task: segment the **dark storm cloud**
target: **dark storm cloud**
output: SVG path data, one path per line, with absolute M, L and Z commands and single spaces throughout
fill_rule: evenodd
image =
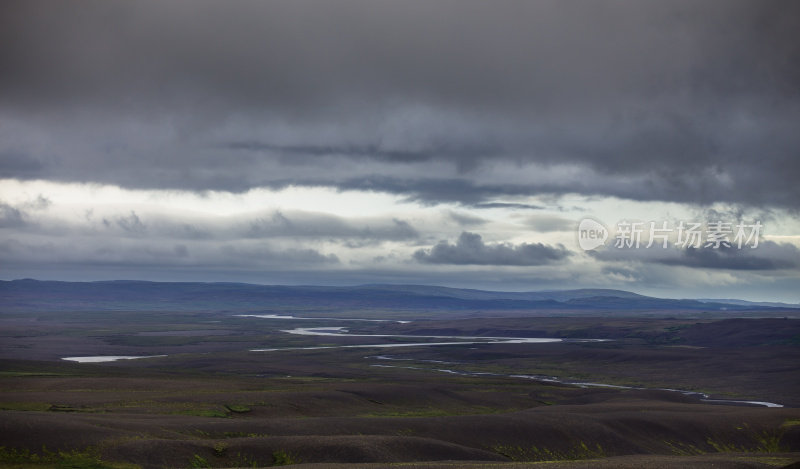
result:
M 13 90 L 22 99 L 52 100 L 77 98 L 126 101 L 132 91 L 135 97 L 179 99 L 187 93 L 211 91 L 209 102 L 222 99 L 236 104 L 314 110 L 348 95 L 478 104 L 508 108 L 579 106 L 588 98 L 594 102 L 627 96 L 631 85 L 636 93 L 656 95 L 670 90 L 672 80 L 681 79 L 702 97 L 758 92 L 794 91 L 799 65 L 785 60 L 796 53 L 797 5 L 792 1 L 627 2 L 555 1 L 491 3 L 457 0 L 390 2 L 351 1 L 322 2 L 297 0 L 213 2 L 144 1 L 135 3 L 95 1 L 82 3 L 26 1 L 4 2 L 2 58 L 11 67 L 2 75 L 8 101 Z
M 538 215 L 529 217 L 526 221 L 528 226 L 539 232 L 553 232 L 574 230 L 578 224 L 575 221 L 552 215 Z
M 662 249 L 657 245 L 650 248 L 611 248 L 600 251 L 590 251 L 589 254 L 598 260 L 607 261 L 639 262 L 645 264 L 659 264 L 669 266 L 679 266 L 706 269 L 716 269 L 736 271 L 764 271 L 800 268 L 800 249 L 791 244 L 768 241 L 761 241 L 757 248 L 744 247 L 740 249 L 735 246 L 718 248 L 706 247 L 678 249 Z
M 795 129 L 800 117 L 800 3 L 791 0 L 639 1 L 513 1 L 489 2 L 456 0 L 383 2 L 362 1 L 106 2 L 49 2 L 25 0 L 3 2 L 0 14 L 0 118 L 13 125 L 0 133 L 0 164 L 12 178 L 109 182 L 131 187 L 242 190 L 257 186 L 316 185 L 393 192 L 428 203 L 452 201 L 476 205 L 515 195 L 579 193 L 705 204 L 718 201 L 797 209 L 800 202 L 800 134 Z M 521 168 L 532 163 L 545 167 L 568 164 L 584 170 L 583 177 L 534 184 L 506 183 L 485 168 Z M 398 166 L 409 166 L 406 176 L 394 176 Z
M 43 240 L 23 238 L 0 239 L 0 262 L 5 266 L 13 266 L 17 269 L 33 266 L 50 266 L 56 268 L 74 268 L 97 272 L 112 266 L 128 266 L 135 268 L 146 266 L 179 270 L 183 268 L 202 269 L 259 269 L 290 270 L 339 264 L 341 260 L 334 254 L 326 254 L 311 248 L 282 247 L 265 243 L 199 243 L 189 244 L 164 242 L 160 243 L 121 243 L 114 240 L 88 239 L 77 237 Z
M 41 196 L 28 203 L 14 206 L 0 202 L 0 227 L 26 228 L 20 232 L 29 235 L 79 235 L 130 238 L 157 241 L 162 239 L 181 240 L 214 240 L 218 242 L 233 242 L 245 240 L 284 238 L 308 242 L 323 240 L 344 243 L 355 242 L 363 246 L 378 244 L 389 241 L 413 241 L 421 236 L 416 228 L 407 221 L 394 217 L 358 217 L 346 218 L 323 213 L 296 211 L 273 211 L 222 218 L 189 216 L 177 214 L 140 214 L 133 210 L 121 213 L 97 217 L 91 212 L 78 222 L 55 218 L 39 218 L 29 222 L 29 212 L 46 207 L 49 202 Z
M 115 220 L 116 225 L 124 231 L 128 233 L 139 235 L 145 233 L 147 229 L 135 211 L 131 211 L 128 215 L 117 217 Z M 108 224 L 106 219 L 104 223 Z
M 530 188 L 522 185 L 504 184 L 491 184 L 479 185 L 466 178 L 452 178 L 444 179 L 420 177 L 403 179 L 389 176 L 375 175 L 366 177 L 347 179 L 338 184 L 340 188 L 353 190 L 384 191 L 406 195 L 409 200 L 432 204 L 444 202 L 458 202 L 480 208 L 507 208 L 519 204 L 493 203 L 481 203 L 485 198 L 497 195 L 518 195 L 530 192 Z M 531 208 L 525 206 L 513 208 Z
M 470 205 L 474 208 L 483 209 L 501 208 L 524 209 L 530 209 L 535 210 L 542 209 L 545 207 L 529 204 L 516 203 L 500 202 L 483 202 Z
M 231 142 L 221 145 L 222 148 L 255 152 L 265 152 L 296 157 L 342 156 L 356 158 L 364 158 L 401 163 L 417 162 L 434 160 L 438 158 L 453 159 L 475 160 L 503 153 L 500 148 L 485 143 L 479 144 L 471 144 L 456 142 L 450 142 L 422 150 L 398 150 L 386 149 L 374 144 L 357 146 L 278 145 L 251 141 L 249 142 Z
M 264 247 L 259 247 L 253 248 L 234 245 L 226 245 L 221 248 L 221 252 L 225 255 L 225 259 L 239 259 L 243 265 L 254 265 L 276 263 L 285 266 L 291 266 L 315 264 L 339 264 L 339 258 L 334 254 L 325 255 L 314 249 L 297 249 L 293 248 L 280 251 Z
M 421 175 L 415 178 L 403 178 L 381 175 L 373 175 L 364 177 L 345 179 L 337 183 L 337 187 L 344 189 L 370 191 L 383 191 L 405 195 L 407 200 L 428 204 L 452 202 L 459 203 L 471 208 L 480 209 L 512 209 L 535 210 L 543 209 L 543 206 L 512 202 L 500 202 L 495 200 L 503 196 L 510 197 L 521 196 L 539 193 L 556 193 L 575 192 L 576 186 L 563 185 L 563 181 L 552 181 L 536 184 L 525 184 L 502 182 L 478 183 L 466 177 L 454 178 L 434 178 Z M 586 193 L 593 194 L 597 192 L 602 181 L 598 180 L 596 184 L 586 185 Z M 307 180 L 308 185 L 320 185 L 323 183 L 318 179 Z
M 40 194 L 38 196 L 23 203 L 10 204 L 0 199 L 0 228 L 20 229 L 29 230 L 36 228 L 37 223 L 31 221 L 31 215 L 35 215 L 38 212 L 46 209 L 52 204 L 51 200 Z
M 794 269 L 800 267 L 800 251 L 794 245 L 765 242 L 755 251 L 762 250 L 758 252 L 749 252 L 731 248 L 712 249 L 706 248 L 689 248 L 683 251 L 681 257 L 674 259 L 663 259 L 658 262 L 668 265 L 677 265 L 691 267 L 714 269 L 743 270 L 761 270 Z
M 34 176 L 42 170 L 44 166 L 41 162 L 36 159 L 30 157 L 23 154 L 11 152 L 4 152 L 0 154 L 0 171 L 7 177 L 17 177 L 24 178 Z
M 351 239 L 379 241 L 415 239 L 419 236 L 418 232 L 406 221 L 395 218 L 390 220 L 372 220 L 372 225 L 368 222 L 355 223 L 350 220 L 335 216 L 316 213 L 284 213 L 279 211 L 273 213 L 268 217 L 260 217 L 250 222 L 244 236 L 254 238 L 283 236 L 298 237 Z
M 441 241 L 430 249 L 420 249 L 414 253 L 414 258 L 420 262 L 434 264 L 476 265 L 521 266 L 532 266 L 548 264 L 564 260 L 570 253 L 562 246 L 554 247 L 538 243 L 524 243 L 517 245 L 507 243 L 491 244 L 484 243 L 480 235 L 464 231 L 454 245 L 446 241 Z
M 0 202 L 0 228 L 17 228 L 22 227 L 25 223 L 23 216 L 23 212 L 19 209 L 8 204 Z
M 485 219 L 465 213 L 461 212 L 452 211 L 448 211 L 447 216 L 456 223 L 461 226 L 478 226 L 487 224 L 489 221 Z

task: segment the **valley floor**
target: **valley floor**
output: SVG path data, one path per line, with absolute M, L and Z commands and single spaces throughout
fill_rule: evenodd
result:
M 800 460 L 800 411 L 796 395 L 798 350 L 791 342 L 795 321 L 757 320 L 738 322 L 661 319 L 504 319 L 437 322 L 345 324 L 354 336 L 295 336 L 281 332 L 298 326 L 291 319 L 269 320 L 212 314 L 203 318 L 178 314 L 126 322 L 112 319 L 65 323 L 43 314 L 35 328 L 18 317 L 6 318 L 0 374 L 0 466 L 30 468 L 91 468 L 264 467 L 278 465 L 315 468 L 374 467 L 432 468 L 607 467 L 709 467 L 738 468 L 781 467 Z M 387 348 L 369 347 L 369 335 L 420 334 L 582 338 L 593 333 L 611 338 L 609 342 L 495 343 Z M 691 390 L 730 400 L 755 399 L 782 403 L 782 408 L 706 403 L 694 395 L 654 389 L 660 387 Z M 166 355 L 105 363 L 73 363 L 57 357 L 99 355 Z M 550 376 L 641 388 L 585 387 L 544 380 L 524 379 L 514 375 Z M 251 352 L 251 348 L 278 348 L 267 352 Z M 32 357 L 18 358 L 26 348 Z M 705 347 L 697 341 L 712 336 Z M 365 347 L 337 348 L 357 343 Z M 331 326 L 322 321 L 310 327 Z M 384 341 L 407 339 L 380 337 Z

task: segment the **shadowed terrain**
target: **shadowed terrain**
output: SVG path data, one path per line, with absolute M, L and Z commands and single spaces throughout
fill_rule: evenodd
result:
M 760 318 L 727 318 L 682 310 L 643 313 L 566 315 L 544 310 L 531 317 L 461 317 L 406 309 L 397 315 L 377 313 L 369 307 L 356 310 L 308 307 L 303 312 L 206 310 L 190 299 L 186 308 L 142 311 L 98 307 L 88 295 L 85 309 L 11 308 L 0 313 L 0 431 L 4 467 L 258 467 L 293 464 L 303 467 L 493 467 L 518 467 L 547 460 L 557 467 L 780 467 L 800 459 L 800 403 L 797 399 L 800 320 L 766 309 Z M 96 363 L 76 363 L 62 358 L 95 356 L 151 357 Z M 513 338 L 563 339 L 556 342 L 524 343 Z M 445 341 L 451 345 L 425 345 Z

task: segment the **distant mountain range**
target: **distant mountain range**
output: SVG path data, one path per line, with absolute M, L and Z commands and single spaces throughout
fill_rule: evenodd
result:
M 774 314 L 800 311 L 800 305 L 759 304 L 738 300 L 661 299 L 620 290 L 602 289 L 584 289 L 520 292 L 505 292 L 418 285 L 365 285 L 348 287 L 259 285 L 236 283 L 194 283 L 127 281 L 67 282 L 24 280 L 0 281 L 0 311 L 98 311 L 105 310 L 128 311 L 271 311 L 388 311 L 516 311 L 515 315 L 528 311 L 577 312 L 672 311 L 716 312 L 725 311 L 762 311 Z
M 738 305 L 755 307 L 759 306 L 763 306 L 781 308 L 789 308 L 796 309 L 800 308 L 800 304 L 793 304 L 782 302 L 756 302 L 734 299 L 698 299 L 698 301 L 709 303 L 720 303 Z

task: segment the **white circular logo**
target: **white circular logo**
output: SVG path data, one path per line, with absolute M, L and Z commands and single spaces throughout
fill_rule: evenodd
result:
M 609 233 L 605 226 L 598 222 L 592 219 L 587 218 L 580 221 L 578 228 L 578 243 L 581 249 L 587 251 L 592 250 L 600 246 L 604 245 L 609 235 Z

